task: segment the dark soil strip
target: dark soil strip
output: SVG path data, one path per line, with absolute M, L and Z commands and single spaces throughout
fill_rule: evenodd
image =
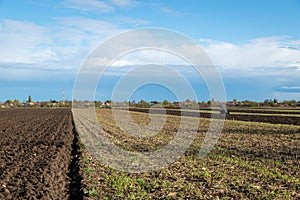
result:
M 68 175 L 70 178 L 71 184 L 70 182 L 69 188 L 70 194 L 69 199 L 72 200 L 79 200 L 83 199 L 84 194 L 82 188 L 82 182 L 83 178 L 80 173 L 80 162 L 81 154 L 79 142 L 79 137 L 77 132 L 75 128 L 74 122 L 72 119 L 72 123 L 74 136 L 72 147 L 72 151 L 71 156 L 72 154 L 72 160 L 69 166 L 69 171 L 70 171 Z
M 230 112 L 234 112 L 251 113 L 255 113 L 274 114 L 298 114 L 300 113 L 300 109 L 292 107 L 293 108 L 277 108 L 279 107 L 267 108 L 262 107 L 256 108 L 248 107 L 227 107 L 227 110 Z M 211 107 L 200 107 L 199 110 L 202 111 L 218 111 L 221 110 L 217 107 L 209 108 Z M 172 110 L 180 110 L 180 107 L 165 107 L 165 109 Z M 140 109 L 139 107 L 138 109 Z
M 253 115 L 234 114 L 232 115 L 230 115 L 230 114 L 226 116 L 226 119 L 233 120 L 243 121 L 262 122 L 274 124 L 285 124 L 296 125 L 300 125 L 300 117 L 292 116 L 275 116 L 277 115 L 271 116 Z
M 236 114 L 232 115 L 227 113 L 226 118 L 228 120 L 248 121 L 257 122 L 262 122 L 276 124 L 285 124 L 300 125 L 300 117 L 288 116 L 275 116 L 277 115 L 272 116 L 252 115 L 246 115 Z M 205 113 L 189 111 L 184 111 L 171 109 L 167 109 L 165 114 L 172 115 L 183 116 L 198 117 L 207 118 L 211 118 L 211 114 L 209 113 Z M 147 108 L 130 108 L 129 111 L 140 112 L 149 113 L 149 109 Z M 164 114 L 163 110 L 156 109 L 158 110 L 152 110 L 151 113 L 156 114 Z M 217 118 L 222 118 L 222 116 L 217 114 L 214 116 Z

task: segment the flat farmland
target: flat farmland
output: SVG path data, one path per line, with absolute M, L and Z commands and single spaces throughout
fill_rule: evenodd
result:
M 76 197 L 80 197 L 80 185 L 76 184 L 80 182 L 79 170 L 76 166 L 76 138 L 73 132 L 73 125 L 71 111 L 70 109 L 4 109 L 0 111 L 0 199 L 68 199 Z
M 300 129 L 299 125 L 275 124 L 260 122 L 253 122 L 226 120 L 221 136 L 212 151 L 204 158 L 198 157 L 210 120 L 206 118 L 199 118 L 200 123 L 195 140 L 181 158 L 169 166 L 158 171 L 136 174 L 121 172 L 104 165 L 96 160 L 88 151 L 83 152 L 83 172 L 84 190 L 89 199 L 300 199 L 300 193 Z M 148 138 L 141 138 L 135 137 L 123 131 L 117 126 L 109 109 L 98 109 L 97 114 L 99 122 L 106 133 L 106 136 L 118 146 L 129 151 L 144 152 L 151 152 L 161 148 L 173 139 L 177 131 L 180 120 L 180 116 L 167 115 L 166 123 L 161 131 L 156 136 Z M 135 112 L 130 112 L 131 118 L 137 123 L 145 126 L 150 122 L 149 113 Z
M 300 199 L 300 126 L 295 122 L 297 118 L 291 118 L 293 124 L 274 122 L 270 116 L 263 116 L 271 122 L 240 121 L 227 119 L 218 142 L 209 154 L 202 158 L 198 156 L 211 120 L 219 120 L 202 117 L 182 116 L 192 123 L 199 119 L 200 124 L 197 129 L 195 139 L 186 152 L 177 160 L 168 166 L 159 170 L 145 173 L 132 173 L 122 172 L 105 165 L 99 161 L 85 148 L 77 134 L 70 109 L 2 109 L 0 113 L 0 199 Z M 173 140 L 179 128 L 180 116 L 170 114 L 166 115 L 166 122 L 156 135 L 144 138 L 131 135 L 121 129 L 116 123 L 110 109 L 96 109 L 98 120 L 103 129 L 106 137 L 116 145 L 128 151 L 137 152 L 153 152 L 165 146 Z M 148 125 L 151 121 L 148 113 L 131 111 L 130 115 L 133 121 L 142 126 Z M 277 116 L 281 113 L 271 113 L 285 121 L 285 116 Z

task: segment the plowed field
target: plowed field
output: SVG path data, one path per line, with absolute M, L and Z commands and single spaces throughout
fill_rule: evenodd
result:
M 6 109 L 0 111 L 0 199 L 69 199 L 81 196 L 80 189 L 80 178 L 77 165 L 76 151 L 77 139 L 74 134 L 71 111 L 68 109 Z
M 243 110 L 242 113 L 238 114 L 227 114 L 226 117 L 227 120 L 247 121 L 256 122 L 263 122 L 275 124 L 285 124 L 300 125 L 300 115 L 298 116 L 282 116 L 278 115 L 275 113 L 269 112 L 269 111 L 263 114 L 271 114 L 268 116 L 261 115 L 260 116 L 261 112 L 253 112 L 251 113 L 246 110 Z M 209 113 L 193 111 L 186 111 L 184 110 L 182 111 L 174 109 L 168 109 L 164 111 L 162 110 L 157 109 L 150 111 L 154 114 L 161 114 L 165 112 L 169 115 L 183 116 L 198 117 L 207 118 L 211 118 L 211 114 Z M 140 112 L 149 113 L 149 109 L 145 108 L 130 108 L 129 111 Z M 218 118 L 218 115 L 214 116 Z M 219 117 L 222 118 L 221 114 Z
M 220 137 L 211 152 L 204 159 L 198 156 L 208 129 L 210 121 L 200 111 L 200 119 L 196 119 L 196 112 L 185 112 L 181 113 L 185 118 L 190 119 L 189 124 L 200 121 L 200 126 L 193 131 L 197 132 L 193 142 L 188 149 L 178 160 L 166 167 L 156 171 L 141 173 L 136 173 L 121 172 L 106 165 L 93 157 L 93 153 L 84 148 L 79 148 L 78 136 L 75 128 L 70 109 L 6 109 L 0 110 L 0 199 L 63 199 L 101 199 L 281 199 L 300 199 L 300 176 L 299 172 L 300 160 L 300 136 L 299 117 L 241 115 L 241 119 L 237 119 L 237 114 L 229 115 L 225 118 L 232 116 L 235 120 L 226 120 Z M 116 123 L 110 109 L 96 109 L 98 120 L 104 131 L 104 135 L 117 146 L 127 151 L 148 153 L 160 149 L 170 143 L 176 135 L 181 119 L 178 111 L 167 111 L 166 121 L 162 129 L 152 128 L 159 130 L 155 136 L 149 137 L 136 137 L 122 130 Z M 130 117 L 138 124 L 145 126 L 151 122 L 147 110 L 133 110 L 138 112 L 131 112 Z M 161 114 L 158 110 L 155 114 Z

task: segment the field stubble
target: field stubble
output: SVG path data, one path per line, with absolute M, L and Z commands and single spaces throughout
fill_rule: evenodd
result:
M 70 109 L 10 109 L 0 111 L 0 199 L 80 199 L 84 195 L 89 199 L 232 199 L 300 199 L 300 181 L 299 169 L 300 165 L 300 129 L 299 125 L 289 125 L 226 120 L 222 134 L 213 150 L 205 158 L 199 158 L 198 155 L 211 119 L 200 118 L 200 124 L 197 130 L 189 130 L 197 132 L 195 140 L 182 157 L 167 167 L 160 170 L 147 173 L 134 174 L 119 171 L 103 165 L 81 146 L 82 154 L 78 147 Z M 180 116 L 166 115 L 166 122 L 157 135 L 145 138 L 132 136 L 123 131 L 117 126 L 109 109 L 97 109 L 98 120 L 105 132 L 105 136 L 111 140 L 114 144 L 126 150 L 136 152 L 152 152 L 161 148 L 173 140 L 179 128 Z M 151 122 L 147 113 L 131 112 L 131 118 L 138 124 L 145 126 Z M 195 118 L 187 118 L 191 123 L 195 123 Z M 154 126 L 150 133 L 158 130 Z
M 210 120 L 201 118 L 196 137 L 193 143 L 181 158 L 166 168 L 160 170 L 147 173 L 135 174 L 118 171 L 103 165 L 95 159 L 86 151 L 83 155 L 82 165 L 84 169 L 85 192 L 89 195 L 89 199 L 109 199 L 113 198 L 140 199 L 213 199 L 219 198 L 226 199 L 295 199 L 300 198 L 300 176 L 299 172 L 300 160 L 300 141 L 299 126 L 291 125 L 272 124 L 256 122 L 226 121 L 222 134 L 213 150 L 204 158 L 199 158 L 198 154 L 205 136 Z M 97 113 L 98 119 L 108 138 L 120 147 L 128 151 L 147 152 L 154 151 L 169 143 L 174 137 L 178 129 L 180 118 L 176 116 L 167 115 L 166 123 L 163 128 L 156 136 L 147 138 L 139 138 L 130 135 L 118 128 L 109 109 L 99 109 Z M 131 112 L 132 119 L 137 123 L 146 126 L 149 122 L 149 115 L 145 113 Z

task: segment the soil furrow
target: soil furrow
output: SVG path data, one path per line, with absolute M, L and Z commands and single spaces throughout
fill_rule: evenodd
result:
M 0 199 L 83 199 L 83 194 L 81 188 L 81 179 L 79 167 L 80 152 L 77 135 L 74 131 L 74 127 L 70 109 L 6 109 L 0 111 L 0 139 Z

